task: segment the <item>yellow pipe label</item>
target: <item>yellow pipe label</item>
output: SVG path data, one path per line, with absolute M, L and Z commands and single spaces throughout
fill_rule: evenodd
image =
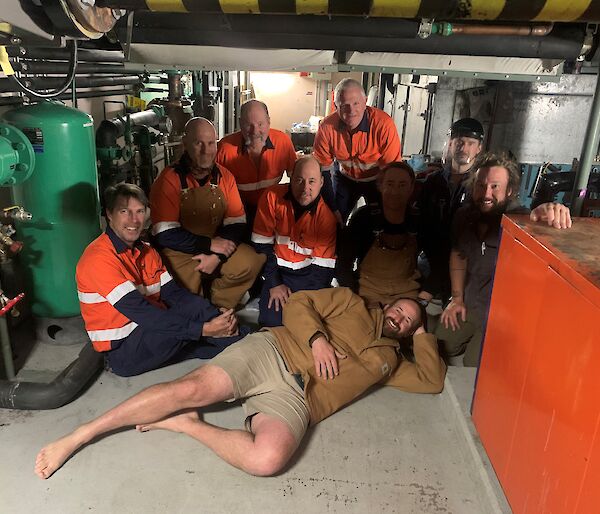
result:
M 543 8 L 534 19 L 534 21 L 573 21 L 582 16 L 593 0 L 547 0 Z
M 0 67 L 6 76 L 14 75 L 14 71 L 10 62 L 9 61 L 9 57 L 7 52 L 5 46 L 0 46 Z
M 404 0 L 400 1 L 396 0 L 373 0 L 370 15 L 376 17 L 395 17 L 412 18 L 416 17 L 422 0 Z
M 328 0 L 296 0 L 296 10 L 297 14 L 326 14 L 328 10 Z
M 146 0 L 146 4 L 151 11 L 162 12 L 188 12 L 188 11 L 183 2 L 183 0 Z
M 221 8 L 224 13 L 233 14 L 260 14 L 259 1 L 257 0 L 219 0 Z
M 470 19 L 485 20 L 493 20 L 497 18 L 505 7 L 506 0 L 471 0 L 471 13 L 469 17 Z

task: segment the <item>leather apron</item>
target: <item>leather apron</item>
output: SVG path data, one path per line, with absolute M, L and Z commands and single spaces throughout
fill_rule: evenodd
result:
M 204 291 L 204 296 L 208 296 L 217 307 L 235 308 L 246 291 L 251 287 L 265 262 L 266 256 L 257 254 L 250 246 L 242 243 L 238 245 L 234 252 L 216 271 L 217 277 L 210 284 L 210 295 L 207 295 L 208 291 Z M 214 238 L 223 221 L 227 208 L 227 201 L 219 186 L 209 181 L 203 186 L 182 190 L 180 198 L 180 222 L 182 227 L 195 235 Z M 192 259 L 192 255 L 170 249 L 164 249 L 163 254 L 178 282 L 195 294 L 203 294 L 202 285 L 202 273 L 195 270 L 198 262 Z
M 406 234 L 399 236 L 392 236 L 396 244 L 387 246 L 383 244 L 381 235 L 377 237 L 359 266 L 359 295 L 367 300 L 367 304 L 380 302 L 385 305 L 391 303 L 400 297 L 417 297 L 421 286 L 418 281 L 420 274 L 417 268 L 417 246 L 416 237 Z

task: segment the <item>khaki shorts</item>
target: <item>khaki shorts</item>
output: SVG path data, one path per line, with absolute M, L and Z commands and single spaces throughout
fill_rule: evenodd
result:
M 247 417 L 245 423 L 246 429 L 251 432 L 251 419 L 255 414 L 260 413 L 279 419 L 288 425 L 298 444 L 308 428 L 310 416 L 303 392 L 293 376 L 287 371 L 284 363 L 275 345 L 275 336 L 267 331 L 252 333 L 235 344 L 228 347 L 209 362 L 223 369 L 233 381 L 234 399 L 243 399 L 243 406 Z

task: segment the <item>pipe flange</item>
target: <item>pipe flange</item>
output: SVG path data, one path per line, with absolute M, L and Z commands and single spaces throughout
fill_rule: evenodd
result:
M 77 38 L 83 36 L 93 39 L 98 39 L 113 28 L 118 19 L 111 8 L 99 7 L 94 4 L 91 0 L 42 0 L 42 5 L 45 11 L 61 34 Z
M 8 170 L 0 169 L 0 187 L 12 186 L 22 183 L 30 177 L 34 169 L 35 163 L 35 153 L 32 144 L 26 135 L 19 129 L 11 125 L 0 122 L 0 142 L 5 147 L 10 149 L 14 156 L 11 160 L 13 161 Z

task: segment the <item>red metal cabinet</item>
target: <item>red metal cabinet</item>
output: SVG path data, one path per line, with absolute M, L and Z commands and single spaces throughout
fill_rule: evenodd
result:
M 600 404 L 600 234 L 600 219 L 578 218 L 570 230 L 558 230 L 530 221 L 525 215 L 503 218 L 503 230 L 489 316 L 473 405 L 473 420 L 508 500 L 515 514 L 567 514 L 600 512 Z

